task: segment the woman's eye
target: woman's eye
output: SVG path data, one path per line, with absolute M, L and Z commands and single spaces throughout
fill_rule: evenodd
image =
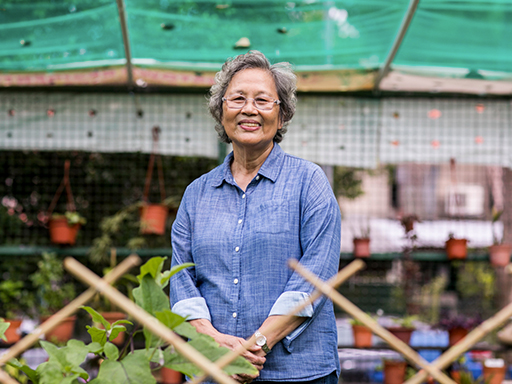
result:
M 270 100 L 262 98 L 257 98 L 256 101 L 257 103 L 261 103 L 263 104 L 271 102 Z
M 239 96 L 241 97 L 234 97 L 230 100 L 239 102 L 241 101 L 244 101 L 245 99 L 246 98 Z

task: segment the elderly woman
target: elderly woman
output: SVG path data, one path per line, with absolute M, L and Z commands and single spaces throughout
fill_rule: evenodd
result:
M 273 332 L 265 331 L 271 323 L 307 299 L 313 290 L 312 286 L 287 267 L 287 260 L 293 258 L 324 280 L 336 274 L 339 262 L 341 219 L 339 207 L 325 174 L 316 164 L 285 154 L 279 145 L 294 114 L 296 103 L 296 78 L 288 63 L 271 64 L 261 52 L 252 51 L 226 62 L 216 77 L 216 83 L 211 89 L 208 108 L 216 121 L 216 129 L 222 142 L 232 143 L 233 150 L 218 167 L 191 183 L 184 195 L 172 231 L 173 266 L 192 261 L 196 266 L 174 276 L 171 281 L 171 299 L 173 311 L 185 317 L 200 332 L 210 335 L 222 346 L 234 349 L 247 338 L 256 333 L 259 343 L 242 355 L 260 370 L 259 377 L 235 376 L 237 381 L 323 383 L 337 383 L 339 364 L 337 349 L 337 336 L 333 306 L 329 300 L 322 299 L 307 307 L 283 328 Z

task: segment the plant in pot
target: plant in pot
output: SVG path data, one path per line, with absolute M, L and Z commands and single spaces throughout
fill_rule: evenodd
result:
M 159 247 L 169 247 L 166 243 L 166 238 L 154 236 L 143 236 L 141 230 L 145 225 L 141 220 L 139 213 L 140 209 L 144 206 L 144 203 L 139 201 L 124 207 L 114 214 L 103 218 L 100 223 L 100 227 L 101 235 L 93 240 L 93 244 L 89 252 L 89 256 L 92 262 L 97 263 L 108 262 L 112 248 L 122 246 L 134 251 L 141 249 L 147 246 L 148 242 L 152 242 L 152 246 Z M 174 197 L 168 197 L 162 203 L 166 208 L 167 211 L 176 212 L 180 202 Z
M 416 328 L 414 322 L 418 320 L 418 315 L 409 315 L 411 316 L 406 316 L 402 318 L 398 318 L 393 320 L 394 324 L 387 327 L 387 330 L 399 339 L 405 343 L 409 345 L 412 333 Z
M 20 327 L 24 317 L 33 315 L 31 311 L 34 305 L 34 295 L 24 287 L 24 282 L 6 279 L 0 283 L 0 316 L 9 326 L 5 331 L 5 337 L 4 341 L 9 344 L 15 343 L 20 340 L 21 336 Z
M 349 321 L 352 326 L 354 346 L 358 348 L 366 348 L 372 346 L 372 330 L 359 320 L 355 318 L 353 318 Z
M 449 233 L 448 239 L 445 243 L 445 248 L 447 256 L 449 260 L 458 259 L 466 259 L 467 255 L 467 244 L 468 240 L 464 238 L 456 238 L 453 233 Z
M 384 384 L 400 384 L 404 383 L 405 379 L 406 372 L 407 366 L 407 362 L 402 359 L 383 359 L 383 369 L 384 381 L 383 379 Z
M 498 267 L 504 267 L 510 263 L 510 258 L 512 249 L 512 245 L 503 242 L 503 234 L 499 235 L 497 225 L 502 214 L 503 210 L 498 211 L 493 207 L 492 218 L 492 223 L 493 245 L 489 249 L 489 257 L 491 265 Z
M 362 225 L 358 235 L 353 238 L 353 245 L 354 249 L 353 251 L 354 257 L 363 258 L 370 257 L 371 253 L 370 248 L 370 227 L 369 223 L 366 225 Z
M 52 343 L 45 341 L 39 342 L 49 356 L 48 360 L 34 369 L 14 359 L 7 363 L 22 370 L 34 384 L 55 383 L 78 384 L 85 382 L 92 384 L 124 384 L 128 383 L 157 384 L 152 372 L 164 366 L 181 372 L 190 377 L 200 374 L 202 370 L 176 352 L 174 348 L 145 329 L 141 332 L 145 342 L 142 347 L 136 347 L 132 339 L 121 349 L 110 341 L 124 328 L 127 320 L 111 325 L 97 312 L 89 307 L 82 307 L 91 315 L 95 322 L 102 324 L 105 329 L 93 326 L 87 327 L 92 342 L 87 344 L 83 341 L 74 339 L 68 341 L 66 346 L 59 348 Z M 175 267 L 169 271 L 161 272 L 166 258 L 154 257 L 141 267 L 137 278 L 140 284 L 132 293 L 136 304 L 182 337 L 188 340 L 188 344 L 210 361 L 216 361 L 230 351 L 226 348 L 221 347 L 209 336 L 199 333 L 182 317 L 171 311 L 169 299 L 164 290 L 171 276 L 192 264 L 186 264 Z M 256 374 L 258 370 L 242 357 L 238 358 L 222 370 L 229 375 L 242 374 Z M 99 367 L 94 367 L 88 372 L 83 367 L 86 360 L 102 361 Z M 0 336 L 2 327 L 0 322 Z
M 74 284 L 68 281 L 68 277 L 65 273 L 61 261 L 55 253 L 43 253 L 41 259 L 38 263 L 38 269 L 29 277 L 36 289 L 36 304 L 40 317 L 40 321 L 44 322 L 52 315 L 65 306 L 75 298 L 75 289 Z M 46 340 L 55 340 L 62 343 L 70 339 L 73 333 L 76 316 L 72 316 L 67 318 L 60 324 L 51 331 L 45 334 Z
M 50 233 L 50 239 L 54 244 L 71 245 L 75 245 L 77 234 L 81 225 L 85 225 L 86 219 L 76 212 L 76 210 L 70 184 L 69 177 L 70 161 L 66 159 L 64 167 L 64 176 L 49 207 L 47 212 L 49 233 Z M 59 199 L 65 187 L 67 195 L 66 213 L 62 214 L 53 213 Z
M 439 321 L 434 327 L 438 329 L 448 331 L 449 341 L 449 345 L 452 346 L 464 338 L 468 333 L 471 330 L 477 326 L 482 322 L 480 316 L 471 316 L 460 314 L 456 314 L 452 315 L 442 315 Z
M 401 225 L 403 226 L 406 233 L 406 234 L 412 231 L 413 231 L 415 222 L 421 222 L 416 214 L 407 214 L 409 215 L 404 215 L 400 220 Z

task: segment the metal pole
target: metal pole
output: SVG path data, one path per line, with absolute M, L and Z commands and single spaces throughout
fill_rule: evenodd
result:
M 377 78 L 374 85 L 374 93 L 378 92 L 380 84 L 382 80 L 389 72 L 390 66 L 396 55 L 414 15 L 420 0 L 411 0 L 407 11 L 405 15 L 393 45 L 387 57 L 383 67 L 379 71 Z
M 133 72 L 131 52 L 129 37 L 126 18 L 126 14 L 124 2 L 123 0 L 116 0 L 117 5 L 119 14 L 120 21 L 122 32 L 124 46 L 126 59 L 127 79 L 127 83 L 130 88 L 134 86 L 133 76 Z

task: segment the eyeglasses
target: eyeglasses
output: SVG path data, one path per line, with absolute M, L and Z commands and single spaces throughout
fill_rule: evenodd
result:
M 267 97 L 247 98 L 241 95 L 232 95 L 234 96 L 223 97 L 222 100 L 226 103 L 228 108 L 233 109 L 242 109 L 246 105 L 248 100 L 252 100 L 253 104 L 256 109 L 265 111 L 272 110 L 274 105 L 278 105 L 281 103 L 280 100 L 276 100 Z

